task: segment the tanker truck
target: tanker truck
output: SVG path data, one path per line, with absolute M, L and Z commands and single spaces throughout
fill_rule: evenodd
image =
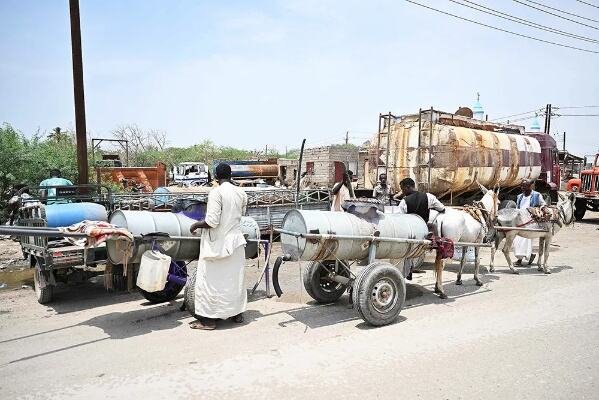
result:
M 522 180 L 533 180 L 537 191 L 541 192 L 548 200 L 556 201 L 560 178 L 556 142 L 549 135 L 538 132 L 526 133 L 523 126 L 482 121 L 467 116 L 438 111 L 431 108 L 412 115 L 396 116 L 390 113 L 379 115 L 379 133 L 374 136 L 368 148 L 368 158 L 365 164 L 365 188 L 375 187 L 379 174 L 387 173 L 389 183 L 394 192 L 400 192 L 399 182 L 408 176 L 416 182 L 418 190 L 431 192 L 446 204 L 457 205 L 467 204 L 481 197 L 478 183 L 491 188 L 500 187 L 500 200 L 515 200 Z

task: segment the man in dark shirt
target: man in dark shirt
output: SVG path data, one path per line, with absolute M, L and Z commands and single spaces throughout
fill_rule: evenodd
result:
M 435 196 L 429 193 L 420 192 L 415 189 L 415 183 L 413 179 L 409 178 L 405 178 L 400 183 L 401 195 L 395 196 L 394 199 L 400 201 L 399 208 L 399 213 L 403 213 L 416 214 L 420 216 L 428 223 L 431 208 L 441 213 L 445 212 L 445 207 Z

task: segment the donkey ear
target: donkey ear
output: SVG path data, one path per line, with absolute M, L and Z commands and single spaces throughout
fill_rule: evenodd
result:
M 483 194 L 486 194 L 488 190 L 487 188 L 486 188 L 481 184 L 477 181 L 476 182 L 479 186 Z
M 568 197 L 570 201 L 570 202 L 574 202 L 576 197 L 574 193 L 570 193 L 568 196 Z

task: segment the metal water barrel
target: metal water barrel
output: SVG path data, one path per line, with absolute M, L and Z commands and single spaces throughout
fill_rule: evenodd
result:
M 152 212 L 146 211 L 129 211 L 117 210 L 110 217 L 109 222 L 119 227 L 127 229 L 134 235 L 141 235 L 150 233 L 161 232 L 167 233 L 171 236 L 175 236 L 194 237 L 189 230 L 192 224 L 196 221 L 181 214 Z M 177 261 L 187 261 L 199 258 L 199 241 L 186 240 L 184 241 L 159 241 L 160 244 L 167 254 Z M 109 260 L 114 264 L 124 264 L 124 243 L 110 240 L 107 243 L 107 249 Z M 134 246 L 131 254 L 127 263 L 139 263 L 143 252 L 150 248 L 145 244 L 140 246 Z
M 409 239 L 425 239 L 428 233 L 428 228 L 426 223 L 420 216 L 413 214 L 383 214 L 377 225 L 377 229 L 380 233 L 380 237 L 400 238 Z M 423 255 L 426 249 L 423 245 L 411 243 L 379 242 L 377 246 L 376 259 L 392 259 L 415 258 Z
M 380 231 L 380 237 L 415 239 L 424 239 L 428 232 L 426 224 L 419 216 L 404 214 L 386 214 L 378 213 L 380 218 L 376 223 L 372 223 L 349 213 L 324 211 L 300 210 L 293 210 L 288 212 L 283 221 L 282 229 L 300 233 L 332 234 L 358 236 L 371 236 L 376 231 Z M 281 238 L 283 253 L 290 254 L 295 260 L 350 260 L 365 259 L 368 255 L 369 241 L 365 239 L 305 239 L 283 234 Z M 376 257 L 381 259 L 392 258 L 396 259 L 418 257 L 425 250 L 423 245 L 403 243 L 379 242 L 377 246 L 377 252 Z
M 198 235 L 192 235 L 189 230 L 192 224 L 197 221 L 182 214 L 141 211 L 129 211 L 117 210 L 111 216 L 109 222 L 115 225 L 126 229 L 136 236 L 150 233 L 161 232 L 167 233 L 171 236 L 196 237 Z M 185 240 L 177 241 L 159 241 L 160 246 L 165 250 L 166 254 L 178 261 L 190 261 L 195 260 L 199 257 L 200 245 L 200 240 Z M 122 242 L 110 240 L 106 242 L 109 260 L 114 264 L 124 264 L 125 247 Z M 260 230 L 256 221 L 249 217 L 242 217 L 240 226 L 243 234 L 249 239 L 260 239 Z M 132 263 L 140 263 L 143 252 L 149 249 L 149 245 L 145 244 L 139 246 L 134 246 L 127 262 Z M 257 242 L 249 242 L 245 248 L 246 258 L 254 258 L 258 250 Z

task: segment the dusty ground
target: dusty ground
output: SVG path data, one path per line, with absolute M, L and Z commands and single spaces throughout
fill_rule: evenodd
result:
M 457 263 L 450 264 L 444 277 L 449 300 L 441 300 L 431 293 L 433 278 L 430 268 L 408 286 L 408 303 L 396 324 L 374 329 L 364 324 L 348 306 L 347 295 L 335 305 L 317 306 L 301 291 L 297 264 L 288 264 L 283 272 L 283 298 L 266 299 L 263 292 L 251 297 L 245 325 L 235 326 L 225 322 L 218 331 L 201 332 L 188 329 L 189 314 L 179 311 L 180 299 L 169 304 L 150 305 L 138 294 L 108 294 L 97 281 L 62 289 L 51 306 L 38 305 L 30 289 L 0 289 L 0 398 L 80 398 L 84 399 L 139 398 L 297 398 L 324 397 L 335 398 L 558 399 L 599 399 L 599 273 L 595 273 L 599 257 L 599 213 L 589 213 L 583 222 L 560 232 L 550 255 L 551 276 L 538 273 L 535 268 L 523 268 L 518 276 L 509 274 L 502 255 L 498 253 L 497 272 L 483 274 L 484 287 L 475 287 L 469 266 L 463 287 L 453 285 Z M 254 265 L 247 268 L 248 287 L 252 286 L 258 269 Z

